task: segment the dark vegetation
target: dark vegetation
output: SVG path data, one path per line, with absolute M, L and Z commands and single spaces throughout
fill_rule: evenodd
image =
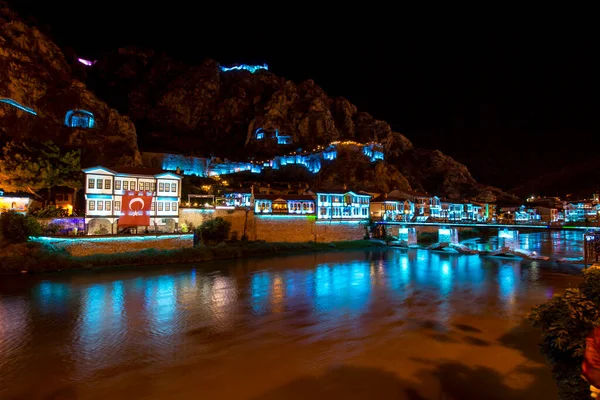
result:
M 590 398 L 589 384 L 581 377 L 582 371 L 582 364 L 586 343 L 585 339 L 595 326 L 600 325 L 600 268 L 593 267 L 585 271 L 584 279 L 578 288 L 568 289 L 564 295 L 555 297 L 546 303 L 535 307 L 530 314 L 530 319 L 538 326 L 542 328 L 541 350 L 551 365 L 554 377 L 558 385 L 560 398 L 564 400 L 574 400 Z

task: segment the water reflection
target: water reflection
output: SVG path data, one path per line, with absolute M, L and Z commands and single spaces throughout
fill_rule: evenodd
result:
M 409 319 L 428 319 L 447 326 L 461 316 L 520 319 L 531 305 L 545 300 L 569 282 L 554 277 L 552 264 L 529 263 L 415 250 L 390 249 L 385 251 L 337 253 L 205 264 L 202 269 L 191 268 L 115 271 L 86 275 L 73 279 L 63 275 L 41 280 L 36 277 L 19 277 L 21 283 L 8 294 L 0 291 L 0 386 L 0 398 L 7 394 L 29 398 L 27 382 L 14 381 L 14 371 L 28 370 L 28 376 L 39 377 L 41 387 L 54 385 L 55 380 L 81 384 L 84 392 L 121 369 L 141 371 L 150 364 L 154 371 L 170 368 L 188 357 L 221 357 L 212 346 L 227 339 L 223 349 L 236 345 L 249 351 L 260 342 L 266 346 L 284 338 L 291 343 L 303 343 L 303 350 L 330 357 L 363 347 L 368 340 L 377 341 L 390 324 L 397 330 L 409 329 Z M 244 365 L 246 352 L 225 352 L 215 365 Z M 252 354 L 257 365 L 267 362 L 272 354 Z M 323 345 L 311 344 L 325 339 L 331 344 L 330 351 L 322 353 Z M 552 246 L 563 242 L 566 237 L 556 236 Z M 544 241 L 528 240 L 529 245 L 541 246 Z M 48 365 L 56 366 L 57 374 L 48 373 Z M 357 341 L 364 340 L 349 348 L 345 341 Z M 246 333 L 260 332 L 249 340 Z

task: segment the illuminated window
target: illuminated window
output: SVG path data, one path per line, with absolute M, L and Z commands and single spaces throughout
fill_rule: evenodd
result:
M 130 182 L 126 181 L 123 181 L 123 190 L 129 190 L 128 187 L 128 183 Z
M 145 190 L 148 191 L 150 190 L 150 183 L 148 182 L 147 181 L 144 185 Z
M 172 211 L 177 211 L 177 205 L 179 205 L 175 202 L 173 202 L 172 205 Z
M 98 211 L 102 211 L 103 209 L 103 203 L 102 201 L 98 201 L 97 204 L 97 209 Z
M 170 202 L 165 202 L 165 211 L 170 211 Z
M 171 190 L 172 192 L 176 192 L 177 191 L 176 188 L 176 183 L 171 183 Z
M 106 179 L 105 182 L 105 189 L 110 190 L 111 188 L 111 183 L 110 179 Z
M 76 128 L 84 128 L 89 129 L 94 127 L 95 123 L 94 115 L 90 112 L 85 110 L 71 110 L 66 113 L 64 122 L 66 126 Z
M 110 201 L 106 201 L 105 204 L 105 210 L 110 211 L 111 209 L 111 203 Z
M 130 181 L 130 188 L 131 190 L 135 190 L 136 188 L 136 182 L 134 181 Z
M 121 182 L 120 180 L 116 180 L 115 183 L 115 190 L 121 190 Z
M 90 189 L 94 189 L 94 185 L 95 183 L 93 178 L 89 178 L 88 181 L 88 188 Z
M 264 139 L 265 135 L 264 131 L 262 128 L 258 128 L 255 133 L 256 137 L 257 140 L 261 140 Z
M 95 201 L 93 200 L 89 200 L 88 203 L 88 208 L 90 211 L 94 211 L 95 209 Z
M 163 211 L 163 204 L 162 202 L 158 202 L 158 211 Z
M 157 203 L 153 202 L 151 204 L 151 211 L 155 211 L 155 207 L 156 209 L 155 204 Z
M 114 210 L 116 211 L 120 211 L 120 201 L 115 201 Z
M 159 183 L 159 192 L 164 192 L 164 183 Z
M 102 189 L 102 179 L 97 179 L 96 182 L 96 188 L 98 189 Z
M 151 189 L 150 190 L 154 192 L 155 190 L 156 192 L 156 182 L 152 182 L 151 187 Z

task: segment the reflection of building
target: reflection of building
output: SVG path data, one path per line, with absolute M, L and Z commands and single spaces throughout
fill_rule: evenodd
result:
M 0 192 L 0 213 L 10 211 L 14 211 L 20 213 L 27 213 L 31 200 L 29 197 L 17 194 L 4 193 L 1 189 Z
M 315 201 L 313 196 L 307 195 L 256 195 L 254 198 L 254 209 L 256 214 L 315 214 Z
M 181 189 L 181 176 L 169 172 L 139 168 L 120 168 L 110 169 L 100 166 L 82 170 L 85 174 L 86 224 L 88 228 L 88 233 L 116 233 L 115 225 L 122 213 L 121 199 L 126 192 L 139 191 L 151 192 L 154 197 L 151 207 L 150 216 L 151 229 L 172 232 L 179 222 L 178 213 Z
M 370 195 L 366 194 L 360 194 L 350 191 L 334 191 L 316 190 L 317 200 L 318 219 L 366 219 L 369 217 L 370 199 Z

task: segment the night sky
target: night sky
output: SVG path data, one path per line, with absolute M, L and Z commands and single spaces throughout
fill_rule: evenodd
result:
M 540 174 L 553 172 L 566 165 L 586 161 L 595 156 L 598 148 L 599 124 L 597 114 L 599 99 L 597 32 L 583 21 L 576 27 L 553 22 L 535 27 L 531 22 L 494 24 L 483 21 L 476 26 L 405 15 L 389 21 L 367 15 L 352 19 L 340 16 L 320 15 L 319 8 L 300 16 L 300 10 L 281 10 L 281 17 L 276 18 L 265 12 L 234 9 L 233 3 L 224 3 L 219 9 L 201 10 L 200 3 L 162 2 L 160 7 L 124 7 L 122 2 L 94 2 L 94 7 L 68 1 L 57 3 L 20 0 L 16 6 L 20 14 L 34 16 L 38 22 L 51 28 L 53 37 L 61 47 L 69 46 L 86 58 L 100 57 L 103 52 L 128 45 L 147 46 L 194 65 L 209 56 L 224 65 L 236 63 L 268 63 L 271 72 L 298 82 L 311 78 L 331 95 L 346 97 L 364 111 L 390 123 L 393 130 L 403 133 L 417 146 L 438 149 L 467 165 L 477 180 L 508 189 Z

